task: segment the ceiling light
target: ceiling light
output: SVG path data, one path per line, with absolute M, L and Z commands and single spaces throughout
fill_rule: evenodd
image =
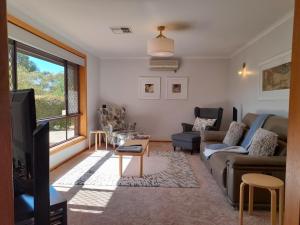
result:
M 148 41 L 147 46 L 147 51 L 148 55 L 158 57 L 169 57 L 174 55 L 174 40 L 168 38 L 163 35 L 162 32 L 163 30 L 164 32 L 165 28 L 164 26 L 160 26 L 159 25 L 158 30 L 160 33 L 157 37 L 152 39 Z

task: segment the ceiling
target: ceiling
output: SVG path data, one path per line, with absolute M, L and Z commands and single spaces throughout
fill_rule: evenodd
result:
M 261 32 L 292 11 L 294 6 L 294 0 L 50 0 L 7 0 L 9 12 L 16 10 L 50 30 L 62 35 L 83 48 L 99 57 L 146 57 L 146 41 L 157 35 L 156 26 L 161 25 L 167 25 L 166 36 L 175 40 L 175 55 L 181 57 L 228 57 Z M 133 34 L 113 34 L 109 28 L 115 26 L 129 26 L 132 30 Z

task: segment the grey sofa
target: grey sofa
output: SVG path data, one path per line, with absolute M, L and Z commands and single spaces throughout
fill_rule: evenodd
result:
M 193 125 L 193 124 L 182 123 L 183 132 L 181 133 L 173 134 L 171 138 L 172 138 L 172 142 L 175 152 L 176 148 L 176 147 L 180 147 L 182 149 L 186 149 L 191 150 L 191 154 L 193 154 L 193 152 L 199 152 L 200 148 L 200 132 L 196 131 L 192 131 Z M 206 127 L 206 130 L 214 130 L 216 131 L 220 129 L 221 121 L 222 121 L 223 109 L 221 108 L 202 108 L 196 107 L 195 106 L 194 111 L 195 118 L 197 117 L 211 119 L 216 119 L 215 125 Z
M 234 207 L 238 207 L 239 201 L 239 188 L 241 181 L 241 176 L 246 173 L 252 173 L 250 172 L 268 174 L 277 177 L 283 180 L 285 179 L 286 156 L 287 138 L 287 132 L 288 120 L 285 118 L 277 116 L 271 116 L 266 121 L 263 128 L 274 132 L 278 134 L 278 144 L 274 156 L 266 157 L 258 157 L 234 153 L 222 152 L 216 153 L 209 158 L 208 160 L 204 157 L 203 152 L 206 144 L 218 143 L 222 142 L 226 134 L 226 131 L 205 131 L 201 136 L 200 156 L 209 171 L 212 175 L 223 192 L 227 197 L 228 202 Z M 257 208 L 267 208 L 270 204 L 270 195 L 266 190 L 260 189 L 256 189 L 254 196 L 254 206 Z M 257 115 L 255 114 L 247 114 L 242 121 L 249 128 Z M 248 201 L 247 195 L 245 195 L 245 202 Z

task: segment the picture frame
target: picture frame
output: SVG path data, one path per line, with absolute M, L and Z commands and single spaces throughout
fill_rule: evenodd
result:
M 161 90 L 160 83 L 161 80 L 160 77 L 139 77 L 139 99 L 160 99 L 160 94 Z
M 259 100 L 285 100 L 289 99 L 290 87 L 291 63 L 291 51 L 287 51 L 268 60 L 267 60 L 259 65 Z
M 166 82 L 166 99 L 181 99 L 181 100 L 189 98 L 188 97 L 188 78 L 186 77 L 167 77 Z

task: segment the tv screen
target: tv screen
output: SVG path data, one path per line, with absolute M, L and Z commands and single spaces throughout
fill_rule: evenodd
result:
M 33 133 L 36 128 L 36 114 L 34 94 L 34 89 L 29 89 L 27 90 L 22 90 L 12 91 L 11 94 L 12 134 L 13 162 L 14 160 L 14 178 L 23 179 L 31 179 L 33 174 L 32 168 L 33 140 Z

